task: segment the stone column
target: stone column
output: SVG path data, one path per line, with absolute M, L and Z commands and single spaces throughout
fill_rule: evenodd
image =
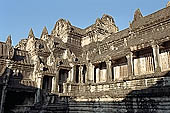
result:
M 90 84 L 91 83 L 94 81 L 94 65 L 91 64 L 93 63 L 89 63 L 87 69 L 87 80 Z
M 69 78 L 68 82 L 75 82 L 76 77 L 75 79 L 76 73 L 76 66 L 75 66 L 72 64 L 70 64 L 72 68 L 71 69 L 69 72 L 69 73 L 68 77 L 69 75 L 68 79 Z
M 86 72 L 85 83 L 88 83 L 89 81 L 89 75 L 90 77 L 89 72 L 89 70 L 90 68 L 88 63 L 86 66 L 87 71 Z
M 42 88 L 43 76 L 40 74 L 38 74 L 37 83 L 37 89 L 38 87 L 35 97 L 35 103 L 42 101 L 41 100 L 41 92 Z
M 88 81 L 88 74 L 89 66 L 87 65 L 85 65 L 86 71 L 84 73 L 85 79 L 85 83 L 89 82 Z
M 112 62 L 108 60 L 109 61 L 106 61 L 107 74 L 107 79 L 105 80 L 110 81 L 112 81 Z
M 71 82 L 72 81 L 71 77 L 72 78 L 73 69 L 69 69 L 71 70 L 68 72 L 68 78 L 67 82 Z
M 133 76 L 134 75 L 134 71 L 133 58 L 133 54 L 134 53 L 130 52 L 131 53 L 126 56 L 128 65 L 128 77 Z
M 72 82 L 75 83 L 76 81 L 76 65 L 74 65 L 73 68 L 72 78 Z
M 80 65 L 79 68 L 79 83 L 83 83 L 83 73 L 82 75 L 83 66 Z
M 155 66 L 154 64 L 155 68 L 155 72 L 160 72 L 161 70 L 159 60 L 159 46 L 155 44 L 152 45 L 153 52 L 154 62 Z
M 43 75 L 42 74 L 38 74 L 37 83 L 37 87 L 38 89 L 36 93 L 36 99 L 35 97 L 36 102 L 40 102 L 41 100 L 41 93 L 43 82 Z
M 53 77 L 52 82 L 52 93 L 58 93 L 58 85 L 59 73 L 59 69 L 56 70 L 56 75 Z
M 96 83 L 99 83 L 100 81 L 100 68 L 98 68 L 100 67 L 96 68 Z

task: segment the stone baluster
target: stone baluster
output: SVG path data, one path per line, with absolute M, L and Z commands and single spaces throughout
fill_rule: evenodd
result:
M 110 81 L 112 81 L 112 62 L 108 60 L 107 62 L 106 60 L 107 73 L 107 79 L 105 80 Z
M 154 64 L 155 68 L 155 72 L 160 72 L 161 70 L 159 60 L 159 46 L 155 44 L 153 44 L 152 47 L 153 52 L 154 62 L 155 66 Z

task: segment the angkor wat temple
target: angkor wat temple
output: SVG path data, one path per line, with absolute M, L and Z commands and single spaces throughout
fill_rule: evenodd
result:
M 115 24 L 114 19 L 110 16 L 105 14 L 100 18 L 96 19 L 96 22 L 90 26 L 84 29 L 73 26 L 70 22 L 63 19 L 58 20 L 50 35 L 45 26 L 40 37 L 39 38 L 35 37 L 32 28 L 30 31 L 27 38 L 21 40 L 16 46 L 12 46 L 12 40 L 10 35 L 5 42 L 0 42 L 0 113 L 170 113 L 170 30 L 170 3 L 169 1 L 166 7 L 147 16 L 143 16 L 139 9 L 135 11 L 133 20 L 129 23 L 129 27 L 120 31 Z

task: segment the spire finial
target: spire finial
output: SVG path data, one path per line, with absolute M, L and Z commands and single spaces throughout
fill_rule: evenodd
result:
M 12 46 L 12 42 L 11 35 L 10 35 L 7 37 L 6 44 L 11 47 Z
M 31 37 L 35 37 L 33 32 L 32 27 L 29 32 L 29 33 L 28 37 L 31 38 Z
M 143 17 L 143 16 L 139 8 L 135 11 L 134 16 L 134 21 L 138 20 L 139 18 Z
M 48 31 L 45 25 L 42 32 L 42 34 L 48 34 Z
M 40 38 L 44 37 L 42 36 L 44 35 L 48 35 L 48 31 L 45 25 L 44 27 Z

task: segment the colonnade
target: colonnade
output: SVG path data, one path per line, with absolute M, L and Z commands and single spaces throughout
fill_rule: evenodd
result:
M 76 75 L 76 71 L 74 71 L 75 73 L 70 74 L 71 76 L 70 82 L 77 83 L 93 83 L 108 82 L 117 80 L 121 80 L 125 78 L 134 76 L 137 68 L 140 68 L 135 65 L 134 64 L 134 54 L 135 52 L 131 51 L 133 52 L 129 52 L 125 57 L 126 59 L 126 64 L 120 65 L 119 65 L 116 67 L 114 67 L 115 60 L 108 60 L 98 63 L 99 64 L 93 63 L 93 64 L 90 62 L 86 64 L 80 65 L 78 65 L 71 69 L 70 73 L 74 70 L 78 70 Z M 160 72 L 161 70 L 160 65 L 159 50 L 159 46 L 154 44 L 151 46 L 152 51 L 150 54 L 154 55 L 152 56 L 153 62 L 150 63 L 152 64 L 147 66 L 149 66 L 153 65 L 154 71 L 155 72 Z M 87 68 L 85 74 L 83 71 L 85 67 Z M 123 77 L 121 74 L 124 74 Z M 121 79 L 119 79 L 120 76 Z M 149 58 L 148 60 L 150 60 Z M 122 79 L 121 77 L 122 76 Z
M 115 60 L 108 60 L 98 63 L 92 63 L 90 62 L 86 64 L 78 65 L 72 65 L 72 67 L 68 72 L 67 80 L 62 83 L 94 83 L 109 82 L 117 80 L 121 80 L 127 77 L 129 78 L 134 76 L 135 74 L 135 70 L 136 68 L 134 64 L 134 53 L 133 51 L 131 52 L 122 58 L 126 59 L 126 60 L 125 64 L 121 65 L 116 65 L 116 68 L 114 64 L 117 63 Z M 160 65 L 159 50 L 159 46 L 157 45 L 152 45 L 153 62 L 154 68 L 154 72 L 158 72 L 161 71 Z M 50 92 L 57 93 L 59 90 L 59 69 L 56 72 L 56 76 L 53 77 L 52 82 L 52 91 Z M 41 88 L 43 87 L 39 84 L 42 84 L 42 77 L 39 77 L 37 82 L 39 83 L 38 88 L 42 89 Z M 119 79 L 119 77 L 121 78 L 122 76 L 122 79 Z M 124 75 L 121 75 L 122 74 Z

